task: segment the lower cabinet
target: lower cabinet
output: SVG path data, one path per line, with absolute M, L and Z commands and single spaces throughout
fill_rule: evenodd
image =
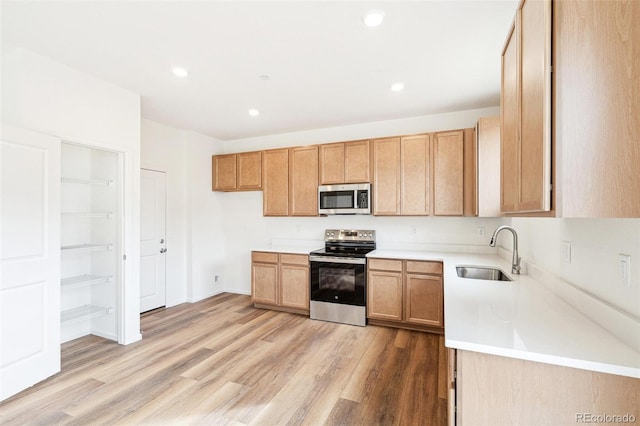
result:
M 399 327 L 429 331 L 444 332 L 442 262 L 390 259 L 383 259 L 371 258 L 368 262 L 368 275 L 367 316 L 371 324 L 391 325 Z
M 309 291 L 310 283 L 308 254 L 299 254 L 253 251 L 252 256 L 252 273 L 251 277 L 252 291 L 252 299 L 255 307 L 259 307 L 283 310 L 291 312 L 309 314 Z
M 455 378 L 455 390 L 450 394 L 449 401 L 456 401 L 457 412 L 449 413 L 449 419 L 454 418 L 457 425 L 478 425 L 569 424 L 592 423 L 635 423 L 640 416 L 640 380 L 635 378 L 531 361 L 456 349 L 453 362 L 456 367 Z

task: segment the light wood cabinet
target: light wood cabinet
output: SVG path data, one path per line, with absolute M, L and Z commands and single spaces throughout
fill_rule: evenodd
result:
M 258 190 L 262 189 L 262 151 L 256 151 L 254 152 L 237 153 L 237 190 Z
M 262 170 L 263 192 L 263 216 L 287 216 L 289 213 L 289 148 L 278 149 L 263 151 L 263 166 Z
M 327 144 L 319 145 L 319 181 L 321 185 L 333 184 L 356 183 L 366 183 L 370 182 L 370 142 L 367 140 Z
M 462 130 L 372 140 L 373 197 L 373 215 L 413 215 L 472 216 L 476 214 L 475 137 L 474 129 Z
M 500 116 L 493 117 L 483 117 L 478 120 L 476 128 L 477 163 L 477 215 L 480 217 L 497 217 L 501 216 L 500 201 L 500 172 L 501 168 L 500 159 Z
M 553 1 L 553 77 L 554 103 L 555 185 L 561 193 L 556 192 L 557 215 L 564 217 L 607 217 L 640 218 L 640 112 L 640 62 L 640 2 L 576 0 Z
M 298 313 L 309 314 L 309 298 L 310 276 L 308 255 L 300 254 L 265 252 L 254 252 L 252 254 L 252 298 L 255 306 L 260 307 L 283 310 Z
M 236 154 L 230 154 L 226 155 L 218 155 L 212 157 L 212 191 L 232 191 L 236 189 L 237 169 L 236 158 Z
M 278 290 L 279 275 L 278 272 L 278 253 L 253 252 L 252 255 L 251 281 L 252 285 L 252 298 L 254 303 L 277 304 L 279 299 Z
M 469 425 L 560 424 L 566 425 L 591 422 L 582 420 L 577 416 L 590 413 L 594 416 L 601 414 L 640 417 L 640 379 L 530 361 L 461 350 L 457 350 L 455 356 L 457 370 L 455 377 L 456 384 L 455 397 L 457 410 L 456 425 Z
M 218 155 L 212 157 L 212 187 L 213 191 L 236 191 L 259 190 L 262 188 L 262 151 L 256 151 L 234 154 Z
M 384 139 L 377 139 L 372 141 L 373 199 L 373 215 L 396 215 L 400 214 L 400 191 L 401 181 L 400 158 L 400 138 L 388 138 Z
M 502 115 L 501 210 L 508 213 L 549 211 L 551 207 L 551 0 L 524 0 L 517 11 L 515 20 L 502 55 L 502 92 L 501 99 Z
M 458 131 L 434 133 L 433 141 L 433 214 L 439 216 L 462 216 L 464 213 L 464 131 Z
M 430 331 L 442 332 L 444 326 L 443 305 L 443 291 L 442 262 L 371 258 L 368 262 L 368 281 L 367 316 L 371 324 L 390 325 L 406 328 Z
M 401 194 L 400 207 L 401 214 L 406 215 L 429 215 L 431 211 L 431 194 L 430 190 L 431 184 L 431 135 L 426 134 L 421 135 L 402 137 L 400 141 L 400 167 L 401 181 L 400 190 Z
M 293 216 L 318 216 L 318 146 L 308 146 L 304 147 L 291 148 L 289 154 L 289 214 Z

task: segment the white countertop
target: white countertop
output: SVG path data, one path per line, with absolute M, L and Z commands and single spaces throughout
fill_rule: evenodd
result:
M 268 245 L 270 246 L 259 247 L 261 248 L 252 249 L 252 251 L 271 252 L 283 253 L 296 254 L 308 254 L 312 251 L 322 248 L 321 246 L 286 246 Z
M 444 265 L 444 289 L 445 343 L 447 347 L 608 373 L 640 378 L 640 354 L 553 293 L 541 283 L 526 275 L 512 275 L 510 263 L 495 255 L 479 254 L 389 250 L 374 250 L 367 257 L 442 261 Z M 456 265 L 498 267 L 515 281 L 510 282 L 469 279 L 457 277 Z

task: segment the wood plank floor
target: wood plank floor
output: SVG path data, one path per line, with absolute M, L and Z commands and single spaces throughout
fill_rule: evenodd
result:
M 222 294 L 203 301 L 156 311 L 142 316 L 143 341 L 125 346 L 91 335 L 62 345 L 62 372 L 0 404 L 0 423 L 4 425 L 57 424 L 123 424 L 178 425 L 182 424 L 333 425 L 446 425 L 446 370 L 442 336 L 375 326 L 359 327 L 312 320 L 303 316 L 253 308 L 249 296 Z

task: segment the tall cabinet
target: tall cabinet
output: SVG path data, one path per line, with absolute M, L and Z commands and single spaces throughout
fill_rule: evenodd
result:
M 65 342 L 89 334 L 93 334 L 118 341 L 119 327 L 119 285 L 121 281 L 122 237 L 122 161 L 119 154 L 115 152 L 62 142 L 61 154 L 61 341 Z

